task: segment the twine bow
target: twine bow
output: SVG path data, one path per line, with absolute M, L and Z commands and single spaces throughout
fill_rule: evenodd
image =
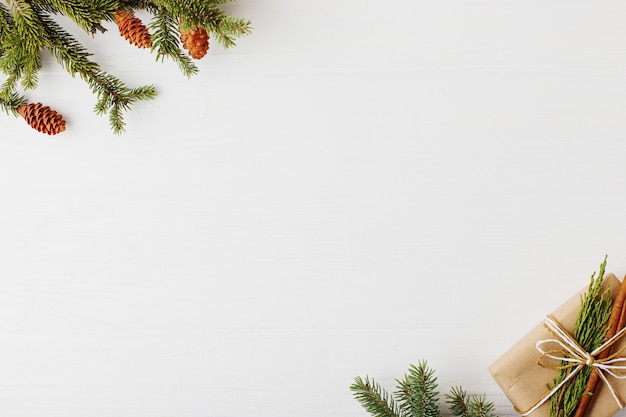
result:
M 619 356 L 626 350 L 626 346 L 605 358 L 598 358 L 599 354 L 611 347 L 626 334 L 626 327 L 622 329 L 596 349 L 587 353 L 553 316 L 548 315 L 544 322 L 545 326 L 555 338 L 539 340 L 536 344 L 536 348 L 541 354 L 537 362 L 540 367 L 556 370 L 569 369 L 571 370 L 564 379 L 536 402 L 531 408 L 524 412 L 518 412 L 523 416 L 528 416 L 542 405 L 557 392 L 585 366 L 593 367 L 598 373 L 600 377 L 611 393 L 616 403 L 621 410 L 625 406 L 607 379 L 607 374 L 619 379 L 626 379 L 626 357 Z M 542 363 L 547 358 L 559 361 L 560 365 L 556 366 Z M 543 347 L 548 344 L 556 344 L 561 348 L 555 349 L 548 349 Z

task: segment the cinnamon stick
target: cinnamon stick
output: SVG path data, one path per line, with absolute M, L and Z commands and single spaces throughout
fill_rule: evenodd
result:
M 619 291 L 614 300 L 611 312 L 608 321 L 608 328 L 605 340 L 609 339 L 613 336 L 626 325 L 626 275 L 622 281 Z M 594 369 L 589 378 L 586 385 L 585 391 L 578 404 L 573 417 L 584 417 L 588 407 L 592 401 L 594 392 L 600 379 L 598 371 Z M 597 359 L 604 359 L 612 353 L 613 347 L 610 347 L 599 354 Z

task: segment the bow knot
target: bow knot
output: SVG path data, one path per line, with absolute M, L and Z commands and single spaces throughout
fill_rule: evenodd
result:
M 540 367 L 556 370 L 569 369 L 570 371 L 564 379 L 541 398 L 527 411 L 519 413 L 523 416 L 528 416 L 543 404 L 563 386 L 577 374 L 583 367 L 588 366 L 594 368 L 611 393 L 616 403 L 621 410 L 625 406 L 607 379 L 607 374 L 619 379 L 626 379 L 626 357 L 619 356 L 626 350 L 626 346 L 622 347 L 619 351 L 604 358 L 597 358 L 600 354 L 611 347 L 626 334 L 626 327 L 622 329 L 596 349 L 590 352 L 586 351 L 553 316 L 548 315 L 544 322 L 545 326 L 555 338 L 539 340 L 536 344 L 536 348 L 539 352 L 540 356 L 537 362 Z M 544 363 L 545 358 L 559 361 L 559 365 L 551 365 Z M 547 349 L 548 344 L 554 347 L 555 343 L 559 348 Z

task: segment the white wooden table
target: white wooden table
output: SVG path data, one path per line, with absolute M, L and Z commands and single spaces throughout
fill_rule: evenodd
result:
M 366 417 L 348 389 L 355 376 L 370 375 L 391 391 L 410 365 L 424 358 L 437 373 L 442 394 L 455 385 L 495 400 L 500 416 L 515 415 L 486 367 L 557 305 L 583 286 L 607 253 L 609 270 L 622 278 L 626 271 L 626 2 L 553 0 L 335 1 L 239 0 L 228 9 L 253 21 L 254 33 L 226 52 L 215 43 L 193 80 L 181 76 L 173 62 L 155 63 L 152 55 L 129 46 L 112 30 L 93 39 L 74 30 L 104 68 L 134 86 L 153 82 L 160 95 L 128 112 L 125 136 L 111 135 L 107 120 L 91 112 L 95 99 L 80 79 L 72 79 L 47 57 L 38 89 L 26 95 L 60 110 L 69 122 L 67 132 L 52 138 L 36 133 L 20 120 L 2 114 L 0 149 L 0 417 Z

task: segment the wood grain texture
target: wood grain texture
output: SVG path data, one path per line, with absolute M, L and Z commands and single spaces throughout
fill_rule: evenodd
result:
M 457 385 L 495 400 L 501 417 L 515 413 L 487 372 L 487 366 L 559 304 L 581 288 L 608 253 L 608 270 L 622 277 L 626 271 L 625 243 L 626 127 L 626 4 L 618 2 L 464 0 L 375 2 L 361 0 L 304 2 L 238 0 L 229 11 L 252 19 L 255 33 L 230 51 L 212 47 L 197 77 L 187 81 L 172 63 L 155 63 L 152 56 L 127 45 L 112 30 L 94 39 L 78 33 L 104 67 L 132 85 L 153 82 L 160 93 L 155 101 L 138 104 L 127 116 L 128 134 L 117 138 L 108 131 L 107 122 L 91 112 L 94 101 L 87 88 L 46 59 L 39 89 L 27 96 L 57 108 L 68 120 L 67 131 L 55 138 L 43 137 L 12 117 L 3 116 L 0 159 L 0 417 L 270 417 L 366 416 L 347 389 L 355 376 L 371 375 L 391 390 L 410 364 L 425 358 L 437 372 L 442 393 Z

